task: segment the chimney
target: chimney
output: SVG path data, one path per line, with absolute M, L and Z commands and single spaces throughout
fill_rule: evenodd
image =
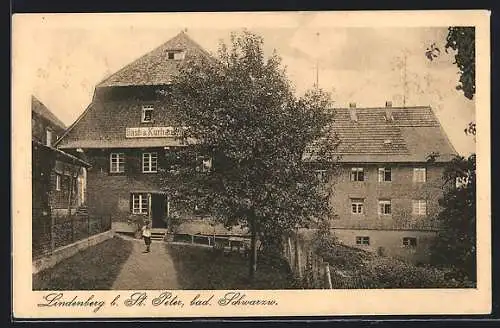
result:
M 351 121 L 357 122 L 356 105 L 356 103 L 349 103 L 349 110 Z
M 392 101 L 386 101 L 385 108 L 385 117 L 386 121 L 391 121 L 393 120 L 392 111 Z

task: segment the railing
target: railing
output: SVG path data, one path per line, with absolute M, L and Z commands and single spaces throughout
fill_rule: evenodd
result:
M 200 245 L 210 246 L 218 248 L 227 249 L 231 251 L 234 249 L 239 252 L 240 251 L 244 252 L 248 249 L 250 241 L 249 237 L 243 236 L 238 236 L 236 237 L 224 235 L 218 235 L 186 234 L 175 234 L 171 237 L 173 242 L 177 242 Z
M 72 215 L 60 216 L 39 216 L 33 217 L 32 224 L 32 258 L 35 259 L 45 255 L 53 254 L 54 250 L 59 248 L 100 233 L 111 230 L 111 216 L 96 217 Z

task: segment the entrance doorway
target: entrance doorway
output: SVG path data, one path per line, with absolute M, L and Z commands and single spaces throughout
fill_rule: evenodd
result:
M 161 228 L 163 229 L 167 227 L 165 220 L 166 195 L 157 193 L 151 193 L 151 210 L 152 228 Z

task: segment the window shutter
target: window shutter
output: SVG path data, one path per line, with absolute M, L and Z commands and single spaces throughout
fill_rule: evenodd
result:
M 378 171 L 378 182 L 383 182 L 384 180 L 384 168 L 379 168 Z
M 134 194 L 130 193 L 129 198 L 129 203 L 130 213 L 133 213 L 133 195 Z

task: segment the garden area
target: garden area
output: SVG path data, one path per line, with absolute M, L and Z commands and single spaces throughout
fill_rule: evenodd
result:
M 133 247 L 132 242 L 122 239 L 118 237 L 114 237 L 95 246 L 90 247 L 59 263 L 53 267 L 33 275 L 32 290 L 110 290 L 122 267 L 129 257 Z
M 212 248 L 204 248 L 195 246 L 185 245 L 166 244 L 168 252 L 172 258 L 177 274 L 179 284 L 181 289 L 199 289 L 203 290 L 210 289 L 291 289 L 289 270 L 285 262 L 273 260 L 263 257 L 259 258 L 257 271 L 253 282 L 249 282 L 248 277 L 248 258 L 236 252 L 229 253 L 225 253 L 221 251 L 216 251 Z
M 333 288 L 342 289 L 373 288 L 476 288 L 475 283 L 460 276 L 450 269 L 439 268 L 429 265 L 417 265 L 395 258 L 382 256 L 362 250 L 338 244 L 337 243 L 331 251 L 324 255 L 324 260 L 330 264 L 331 270 L 330 269 Z

